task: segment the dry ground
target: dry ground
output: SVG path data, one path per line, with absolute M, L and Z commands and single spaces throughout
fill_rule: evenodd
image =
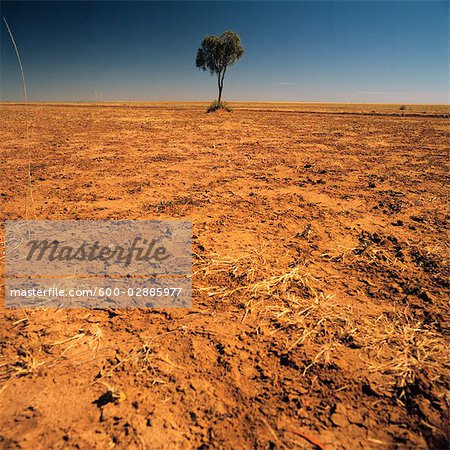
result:
M 1 173 L 0 199 L 3 219 L 156 219 L 187 218 L 193 220 L 194 294 L 192 310 L 9 310 L 0 308 L 0 448 L 319 448 L 309 438 L 328 449 L 446 448 L 448 443 L 449 351 L 447 167 L 449 146 L 449 107 L 382 105 L 237 104 L 233 113 L 207 115 L 200 104 L 24 105 L 1 104 Z

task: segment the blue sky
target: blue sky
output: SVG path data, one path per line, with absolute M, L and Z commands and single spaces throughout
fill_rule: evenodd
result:
M 226 75 L 223 99 L 231 101 L 320 101 L 422 103 L 449 103 L 449 1 L 342 1 L 221 2 L 202 1 L 196 2 L 153 1 L 129 2 L 66 2 L 1 2 L 1 11 L 12 29 L 23 60 L 30 101 L 114 101 L 118 100 L 151 101 L 171 100 L 188 101 L 212 100 L 217 96 L 215 79 L 195 67 L 196 51 L 203 36 L 231 29 L 240 34 L 246 51 L 243 57 Z M 12 45 L 2 22 L 0 41 L 0 100 L 22 100 L 19 68 Z

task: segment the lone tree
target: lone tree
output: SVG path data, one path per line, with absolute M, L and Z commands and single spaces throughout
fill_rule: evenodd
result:
M 243 54 L 244 50 L 241 44 L 240 36 L 235 32 L 228 30 L 219 36 L 213 35 L 208 35 L 202 40 L 201 45 L 197 52 L 196 62 L 196 66 L 204 71 L 209 70 L 211 75 L 217 75 L 218 83 L 218 102 L 220 103 L 221 99 L 225 74 L 228 67 L 236 62 Z

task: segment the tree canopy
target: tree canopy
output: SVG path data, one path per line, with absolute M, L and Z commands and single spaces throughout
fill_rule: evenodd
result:
M 201 45 L 197 52 L 196 62 L 196 66 L 204 71 L 208 70 L 212 76 L 217 74 L 218 80 L 218 87 L 219 93 L 218 100 L 220 103 L 222 92 L 224 79 L 227 68 L 238 60 L 244 54 L 244 49 L 242 46 L 240 36 L 235 32 L 228 30 L 223 33 L 219 36 L 215 35 L 208 35 L 202 40 Z

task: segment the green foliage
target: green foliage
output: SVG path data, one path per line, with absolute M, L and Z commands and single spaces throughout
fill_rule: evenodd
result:
M 216 111 L 222 109 L 228 112 L 230 112 L 233 110 L 226 104 L 228 103 L 216 100 L 210 104 L 207 110 L 207 113 L 215 112 Z
M 243 54 L 244 50 L 241 44 L 240 36 L 236 33 L 232 31 L 225 31 L 221 36 L 212 35 L 206 36 L 203 40 L 200 47 L 197 52 L 196 66 L 204 71 L 209 70 L 212 75 L 221 73 L 229 66 L 235 63 Z
M 201 45 L 197 52 L 196 62 L 196 66 L 204 71 L 208 70 L 212 76 L 217 74 L 218 82 L 218 88 L 219 92 L 218 101 L 220 103 L 223 86 L 223 83 L 226 71 L 229 66 L 234 64 L 238 59 L 242 57 L 244 50 L 242 46 L 240 36 L 235 32 L 228 30 L 223 33 L 219 36 L 213 35 L 208 35 L 202 40 Z

